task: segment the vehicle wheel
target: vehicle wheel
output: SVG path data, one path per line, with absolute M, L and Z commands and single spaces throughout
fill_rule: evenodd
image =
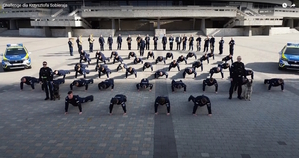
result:
M 278 70 L 283 70 L 283 68 L 278 66 Z
M 10 71 L 7 69 L 3 68 L 4 73 L 5 72 Z

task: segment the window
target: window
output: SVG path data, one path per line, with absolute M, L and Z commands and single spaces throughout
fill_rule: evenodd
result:
M 138 6 L 138 1 L 129 1 L 129 5 L 134 6 Z
M 7 49 L 6 54 L 7 55 L 22 55 L 26 54 L 25 50 L 22 48 L 9 48 L 11 49 Z
M 291 55 L 299 55 L 299 48 L 287 48 L 284 54 Z
M 159 6 L 166 6 L 167 2 L 166 4 L 166 1 L 158 1 L 157 4 Z
M 147 6 L 147 4 L 148 6 L 147 1 L 138 1 L 138 6 Z
M 148 6 L 157 6 L 157 2 L 155 1 L 148 1 Z

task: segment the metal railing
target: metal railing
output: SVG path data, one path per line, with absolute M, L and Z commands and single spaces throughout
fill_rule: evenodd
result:
M 299 8 L 276 8 L 278 7 L 274 8 L 260 9 L 259 10 L 259 14 L 267 14 L 282 13 L 295 13 L 299 14 Z

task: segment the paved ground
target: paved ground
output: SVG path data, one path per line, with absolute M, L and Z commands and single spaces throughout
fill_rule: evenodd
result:
M 109 68 L 113 70 L 112 76 L 115 80 L 115 91 L 101 91 L 97 90 L 97 83 L 107 78 L 96 79 L 97 76 L 93 64 L 88 68 L 92 71 L 87 78 L 94 78 L 95 82 L 86 93 L 82 88 L 75 88 L 74 93 L 83 96 L 94 94 L 95 101 L 84 104 L 82 115 L 78 115 L 78 108 L 71 106 L 68 115 L 64 115 L 64 99 L 57 101 L 44 101 L 45 95 L 38 87 L 35 91 L 31 91 L 29 86 L 25 86 L 25 90 L 21 92 L 19 88 L 19 81 L 21 77 L 27 75 L 38 76 L 38 71 L 44 60 L 48 61 L 48 65 L 54 69 L 65 69 L 72 70 L 74 64 L 79 61 L 77 51 L 74 57 L 70 57 L 68 52 L 67 39 L 63 38 L 1 38 L 0 50 L 4 50 L 7 43 L 23 43 L 32 52 L 33 68 L 29 70 L 6 72 L 0 72 L 0 109 L 0 131 L 0 157 L 114 157 L 153 157 L 157 158 L 176 157 L 198 158 L 202 157 L 243 158 L 262 158 L 299 157 L 298 90 L 298 71 L 277 71 L 278 52 L 287 41 L 298 41 L 298 35 L 281 35 L 268 37 L 236 37 L 235 56 L 241 55 L 246 66 L 255 70 L 254 90 L 251 101 L 241 101 L 237 99 L 235 93 L 233 100 L 228 100 L 228 89 L 230 84 L 227 78 L 228 72 L 224 73 L 225 79 L 221 81 L 219 73 L 214 76 L 219 81 L 219 93 L 215 94 L 212 87 L 207 88 L 206 95 L 211 98 L 213 116 L 208 118 L 206 107 L 199 108 L 197 117 L 191 115 L 193 104 L 187 100 L 190 95 L 196 96 L 203 94 L 201 89 L 202 79 L 207 77 L 209 69 L 225 56 L 218 56 L 208 64 L 204 63 L 204 72 L 198 71 L 198 77 L 193 80 L 191 75 L 182 80 L 187 84 L 187 94 L 180 91 L 172 93 L 170 87 L 171 79 L 182 79 L 182 72 L 172 69 L 168 79 L 153 79 L 153 73 L 148 70 L 141 72 L 142 65 L 130 65 L 138 70 L 138 80 L 131 76 L 127 80 L 123 79 L 125 72 L 115 72 L 117 64 L 108 64 Z M 122 108 L 115 106 L 113 116 L 108 116 L 108 108 L 110 99 L 114 94 L 126 94 L 128 98 L 127 107 L 128 112 L 127 116 L 122 116 Z M 285 79 L 287 89 L 283 93 L 276 87 L 270 93 L 262 82 L 264 78 L 280 77 Z M 166 107 L 159 107 L 159 115 L 154 116 L 154 100 L 159 95 L 168 95 L 171 102 L 171 116 L 166 116 Z M 149 77 L 151 82 L 155 85 L 152 92 L 147 91 L 137 92 L 135 84 L 145 77 Z M 61 86 L 61 96 L 65 97 L 74 76 L 74 71 L 67 78 L 66 84 Z M 224 55 L 228 54 L 228 46 L 229 38 L 225 38 Z M 187 65 L 181 63 L 181 70 L 189 66 L 195 59 L 189 59 Z M 159 64 L 154 66 L 154 70 L 166 68 L 168 65 Z M 176 59 L 180 54 L 185 55 L 187 52 L 173 51 Z M 119 51 L 122 57 L 127 57 L 128 50 Z M 154 55 L 165 55 L 166 51 L 156 51 Z M 134 60 L 125 59 L 125 63 L 130 63 Z M 87 49 L 87 39 L 84 43 L 84 49 Z M 136 43 L 132 45 L 137 54 Z M 104 51 L 106 55 L 110 55 L 111 51 Z M 199 58 L 203 53 L 197 52 Z M 127 48 L 125 42 L 122 48 Z M 99 44 L 94 44 L 97 49 Z M 161 44 L 157 48 L 162 49 Z

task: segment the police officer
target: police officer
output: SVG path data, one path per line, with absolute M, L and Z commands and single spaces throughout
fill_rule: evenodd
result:
M 147 57 L 148 60 L 150 56 L 151 57 L 154 59 L 155 58 L 154 53 L 153 51 L 149 51 Z
M 194 68 L 186 68 L 183 73 L 183 78 L 185 78 L 187 73 L 188 74 L 190 75 L 194 73 L 194 78 L 196 78 L 197 74 L 197 73 Z
M 245 72 L 245 67 L 243 63 L 241 61 L 241 56 L 238 56 L 237 58 L 237 62 L 234 62 L 231 66 L 230 76 L 231 80 L 231 86 L 229 92 L 229 99 L 232 99 L 233 89 L 236 86 L 238 86 L 238 98 L 241 99 L 242 99 L 241 95 L 242 91 L 242 85 L 243 77 L 245 77 L 246 79 Z
M 138 58 L 136 57 L 133 62 L 135 64 L 142 63 L 143 65 L 143 61 L 142 58 Z
M 201 49 L 201 37 L 199 35 L 197 39 L 196 38 L 197 44 L 197 51 L 200 51 Z
M 210 40 L 210 48 L 214 50 L 215 40 L 214 36 L 212 35 L 211 39 Z
M 175 88 L 178 89 L 184 88 L 184 94 L 186 91 L 186 84 L 183 83 L 182 80 L 178 81 L 172 80 L 171 87 L 172 87 L 172 91 L 173 93 Z
M 127 80 L 127 78 L 129 73 L 132 74 L 136 75 L 135 76 L 135 80 L 137 77 L 137 70 L 136 72 L 135 68 L 130 67 L 126 69 L 126 75 L 125 76 Z
M 180 70 L 179 64 L 175 61 L 177 60 L 174 60 L 170 63 L 168 71 L 170 71 L 171 68 L 173 68 L 177 67 L 179 72 Z
M 100 50 L 103 51 L 104 51 L 104 47 L 105 41 L 102 35 L 101 34 L 99 38 Z
M 242 86 L 248 84 L 246 83 L 250 82 L 248 78 L 243 77 L 242 82 Z M 237 88 L 239 87 L 235 86 L 234 89 L 234 91 L 237 91 Z
M 209 58 L 213 57 L 213 61 L 214 59 L 214 51 L 213 50 L 214 48 L 212 46 L 211 51 L 211 53 L 207 53 L 208 58 Z
M 135 57 L 136 58 L 137 57 L 135 53 L 136 52 L 129 52 L 128 57 L 129 60 L 131 57 Z
M 229 47 L 230 55 L 233 55 L 234 51 L 234 48 L 235 42 L 233 38 L 231 38 L 231 41 L 229 43 Z
M 139 50 L 140 46 L 141 38 L 139 34 L 136 39 L 137 43 L 137 50 Z
M 162 38 L 163 50 L 166 50 L 167 38 L 165 33 L 164 36 Z
M 117 37 L 117 41 L 118 47 L 117 45 L 117 50 L 121 50 L 122 41 L 122 37 L 120 33 L 119 36 Z
M 145 45 L 145 41 L 141 38 L 140 43 L 140 56 L 143 56 L 144 54 Z
M 251 79 L 254 79 L 254 72 L 252 70 L 246 69 L 245 68 L 246 72 L 245 71 L 246 75 L 245 73 L 246 76 L 251 76 Z
M 104 55 L 101 51 L 97 50 L 99 51 L 96 51 L 95 55 L 95 59 L 97 59 L 100 55 Z
M 87 66 L 83 64 L 78 64 L 80 63 L 76 64 L 74 70 L 75 68 L 75 78 L 77 78 L 77 74 L 80 73 L 82 76 L 83 74 L 85 79 L 86 78 L 86 74 L 89 74 L 90 71 L 85 68 L 89 66 Z
M 186 55 L 186 59 L 188 59 L 190 56 L 190 58 L 195 57 L 196 60 L 197 58 L 197 57 L 195 53 L 194 52 L 190 52 Z
M 107 79 L 107 80 L 100 82 L 98 85 L 99 90 L 103 90 L 109 88 L 111 85 L 111 91 L 113 91 L 114 87 L 114 79 Z
M 132 39 L 130 35 L 129 35 L 126 40 L 127 40 L 128 48 L 128 50 L 131 50 Z
M 109 74 L 111 74 L 112 73 L 110 69 L 106 66 L 105 65 L 101 65 L 98 72 L 98 77 L 101 78 L 101 73 L 106 74 L 108 79 L 109 79 Z
M 140 88 L 147 89 L 145 88 L 150 88 L 149 91 L 151 91 L 153 87 L 153 84 L 149 83 L 149 80 L 147 78 L 143 78 L 140 83 L 136 84 L 136 87 L 139 92 L 140 90 Z
M 73 45 L 72 38 L 69 38 L 68 44 L 69 46 L 70 56 L 73 56 Z
M 162 56 L 158 56 L 155 63 L 157 64 L 158 62 L 162 62 L 163 61 L 165 65 L 166 63 L 165 58 Z
M 117 70 L 117 71 L 127 69 L 127 64 L 123 63 L 122 63 L 118 65 Z
M 105 65 L 107 60 L 109 62 L 110 62 L 110 58 L 108 57 L 109 58 L 105 57 L 105 55 L 104 54 L 100 52 L 98 56 L 97 55 L 97 59 L 96 63 L 98 66 L 99 62 L 100 61 L 104 62 Z
M 69 90 L 68 95 L 65 99 L 65 114 L 69 113 L 68 112 L 69 103 L 70 104 L 72 104 L 74 106 L 78 106 L 79 110 L 79 115 L 83 114 L 82 113 L 82 103 L 84 103 L 90 101 L 92 102 L 94 100 L 94 96 L 92 95 L 86 96 L 88 97 L 84 97 L 82 98 L 78 96 L 80 95 L 73 95 L 73 93 L 74 92 L 70 91 Z
M 215 93 L 219 92 L 218 91 L 218 84 L 216 79 L 212 78 L 208 78 L 204 80 L 203 81 L 203 91 L 205 91 L 205 87 L 208 86 L 213 86 L 214 84 L 215 88 Z
M 83 48 L 82 47 L 82 42 L 80 38 L 81 37 L 77 37 L 76 43 L 77 43 L 78 50 L 79 54 Z
M 221 39 L 219 42 L 219 54 L 223 54 L 223 47 L 224 41 L 222 36 Z
M 114 65 L 116 61 L 122 63 L 123 61 L 122 57 L 121 57 L 117 55 L 114 57 L 113 63 Z
M 110 56 L 110 60 L 112 57 L 118 56 L 118 52 L 114 51 L 112 51 Z
M 173 49 L 173 45 L 174 39 L 172 35 L 169 37 L 170 50 L 172 50 Z
M 127 97 L 125 95 L 121 94 L 117 94 L 116 96 L 111 99 L 109 108 L 110 112 L 110 115 L 112 115 L 112 112 L 114 104 L 121 105 L 123 109 L 124 113 L 123 115 L 126 115 L 126 107 Z
M 146 51 L 147 50 L 149 50 L 150 40 L 150 38 L 148 34 L 147 34 L 145 38 Z
M 227 63 L 227 61 L 231 60 L 231 63 L 233 63 L 233 56 L 231 54 L 227 56 L 222 59 L 223 62 Z
M 79 63 L 80 62 L 81 64 L 82 60 L 86 62 L 88 62 L 89 65 L 91 61 L 90 56 L 91 55 L 85 52 L 86 51 L 81 50 L 80 59 Z
M 34 83 L 38 83 L 41 81 L 37 78 L 28 76 L 25 76 L 21 78 L 20 87 L 21 90 L 23 90 L 23 85 L 24 83 L 31 86 L 32 90 L 34 90 L 35 89 L 34 84 Z
M 182 54 L 179 58 L 178 56 L 177 62 L 179 63 L 185 61 L 185 64 L 187 64 L 187 60 L 186 59 Z
M 158 41 L 157 43 L 158 39 L 157 35 L 156 34 L 153 38 L 154 42 L 154 50 L 157 50 L 157 45 Z
M 194 105 L 192 114 L 195 116 L 197 116 L 196 113 L 198 106 L 201 107 L 205 106 L 206 104 L 207 106 L 208 112 L 208 116 L 212 116 L 211 105 L 210 99 L 206 96 L 205 95 L 199 96 L 198 95 L 195 99 L 195 97 L 191 95 L 190 96 L 188 99 L 189 103 L 191 101 L 193 101 Z
M 153 71 L 153 67 L 151 63 L 149 62 L 145 62 L 142 69 L 143 69 L 143 71 L 147 68 L 151 68 L 151 71 Z
M 270 91 L 272 86 L 274 87 L 281 86 L 281 90 L 284 91 L 284 80 L 280 78 L 274 78 L 270 79 L 266 79 L 264 80 L 264 84 L 269 84 L 268 90 Z
M 197 67 L 198 68 L 201 67 L 201 71 L 203 71 L 203 65 L 201 61 L 195 61 L 192 65 L 192 67 L 195 71 Z
M 50 92 L 51 101 L 53 98 L 52 86 L 51 85 L 53 81 L 53 73 L 51 68 L 47 67 L 47 62 L 45 61 L 43 62 L 43 66 L 44 67 L 40 68 L 39 75 L 39 81 L 44 85 L 41 85 L 45 88 L 46 96 L 45 100 L 48 100 L 49 98 L 49 94 Z
M 167 60 L 169 58 L 173 59 L 173 53 L 169 52 L 167 52 L 166 55 L 165 60 Z
M 79 80 L 74 80 L 70 85 L 70 89 L 73 90 L 73 86 L 80 87 L 86 86 L 85 87 L 85 91 L 89 90 L 88 89 L 88 84 L 93 84 L 93 79 L 85 80 L 86 79 L 81 79 Z
M 165 75 L 167 79 L 168 77 L 168 73 L 166 71 L 162 70 L 159 70 L 155 72 L 155 78 L 158 79 L 156 78 L 161 77 Z
M 68 70 L 56 70 L 52 73 L 58 76 L 63 76 L 63 80 L 64 78 L 65 80 L 66 74 L 70 74 L 70 71 Z
M 222 67 L 217 66 L 219 67 L 214 67 L 210 69 L 209 74 L 210 72 L 210 78 L 212 78 L 213 74 L 216 73 L 221 73 L 222 80 L 224 77 L 222 70 Z
M 207 54 L 204 54 L 199 60 L 202 62 L 206 60 L 207 60 L 208 65 L 209 63 L 209 58 Z
M 228 63 L 224 63 L 222 64 L 218 64 L 218 67 L 221 67 L 223 69 L 229 69 L 230 72 L 230 64 Z
M 166 105 L 167 109 L 167 115 L 170 115 L 170 102 L 168 97 L 160 96 L 158 96 L 155 101 L 155 114 L 158 115 L 157 109 L 158 111 L 158 106 L 161 105 L 161 106 Z
M 180 46 L 181 44 L 182 38 L 180 34 L 179 37 L 176 37 L 177 49 L 178 50 L 182 49 L 181 48 Z
M 210 41 L 209 36 L 206 36 L 205 40 L 204 41 L 204 51 L 202 52 L 208 52 L 208 49 Z
M 111 35 L 108 37 L 109 50 L 112 50 L 113 39 Z
M 183 37 L 183 50 L 187 50 L 186 49 L 187 38 L 185 34 Z
M 92 35 L 90 35 L 88 39 L 89 45 L 89 52 L 92 53 L 93 51 L 93 45 L 94 39 Z
M 193 52 L 193 45 L 194 39 L 192 34 L 189 39 L 189 51 L 192 50 Z

